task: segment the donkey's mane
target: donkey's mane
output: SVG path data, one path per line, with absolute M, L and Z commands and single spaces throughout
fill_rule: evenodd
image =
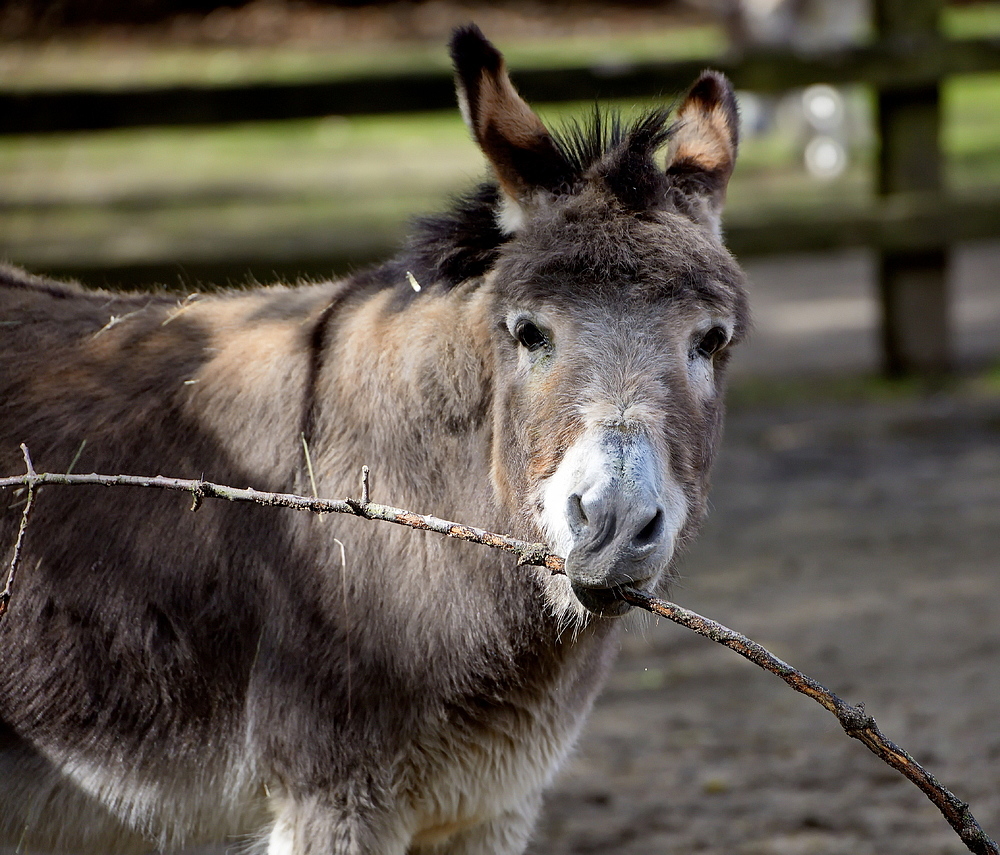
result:
M 555 189 L 556 195 L 573 195 L 586 183 L 597 181 L 627 210 L 636 214 L 654 208 L 663 197 L 668 182 L 665 173 L 656 164 L 653 157 L 674 131 L 668 123 L 669 110 L 655 108 L 626 123 L 617 112 L 596 108 L 585 122 L 571 121 L 551 135 L 562 161 L 561 179 Z M 407 271 L 420 283 L 449 289 L 466 280 L 485 274 L 496 261 L 500 248 L 513 237 L 501 228 L 497 219 L 501 204 L 501 192 L 496 181 L 485 181 L 471 191 L 455 198 L 449 211 L 415 219 L 406 247 L 394 258 L 358 278 L 366 284 L 398 285 L 411 295 L 415 294 L 407 284 Z

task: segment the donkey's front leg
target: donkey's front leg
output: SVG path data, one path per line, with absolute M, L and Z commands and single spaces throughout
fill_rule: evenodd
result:
M 399 820 L 364 796 L 318 793 L 283 800 L 268 840 L 267 855 L 405 855 L 410 837 Z

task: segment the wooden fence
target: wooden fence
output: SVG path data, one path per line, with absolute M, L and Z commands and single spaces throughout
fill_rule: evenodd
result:
M 954 242 L 1000 236 L 1000 187 L 957 195 L 944 192 L 939 137 L 941 125 L 940 91 L 943 80 L 953 74 L 1000 71 L 1000 41 L 987 39 L 951 41 L 941 38 L 939 22 L 943 0 L 874 0 L 876 40 L 866 45 L 805 56 L 787 51 L 759 51 L 711 61 L 744 90 L 774 92 L 816 83 L 869 85 L 877 92 L 877 198 L 872 205 L 836 210 L 755 210 L 751 219 L 727 222 L 727 242 L 738 255 L 824 250 L 863 245 L 877 250 L 884 368 L 889 373 L 941 374 L 951 367 L 947 273 L 949 248 Z M 0 134 L 20 134 L 162 125 L 193 125 L 324 116 L 454 109 L 453 83 L 447 72 L 429 72 L 289 84 L 149 88 L 121 91 L 0 91 Z M 702 69 L 704 60 L 513 71 L 516 83 L 527 99 L 536 103 L 650 96 L 682 90 Z M 251 259 L 267 269 L 309 272 L 340 267 L 345 259 L 318 249 L 308 257 Z M 227 267 L 227 258 L 215 262 L 179 260 L 192 275 L 210 278 Z M 106 270 L 109 279 L 162 276 L 162 266 L 152 265 Z M 367 261 L 379 249 L 369 247 L 355 258 Z

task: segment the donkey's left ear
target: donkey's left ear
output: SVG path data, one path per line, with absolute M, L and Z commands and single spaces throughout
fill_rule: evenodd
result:
M 502 189 L 510 202 L 520 209 L 535 188 L 554 190 L 568 179 L 569 167 L 551 135 L 538 117 L 516 91 L 508 76 L 503 57 L 474 24 L 455 29 L 451 42 L 451 56 L 455 66 L 456 88 L 462 114 L 473 136 L 491 164 Z
M 672 186 L 682 196 L 679 200 L 695 220 L 705 225 L 718 235 L 727 186 L 735 164 L 739 134 L 739 117 L 733 89 L 727 78 L 719 72 L 705 71 L 694 84 L 678 110 L 667 157 L 666 172 Z

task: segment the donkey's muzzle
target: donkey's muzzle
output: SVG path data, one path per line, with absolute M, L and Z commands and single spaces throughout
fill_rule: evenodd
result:
M 567 559 L 566 570 L 575 594 L 584 606 L 603 615 L 622 614 L 630 608 L 620 597 L 620 586 L 645 587 L 661 573 L 673 552 L 674 533 L 668 525 L 668 510 L 648 485 L 615 479 L 599 488 L 571 495 L 568 501 L 567 518 L 574 537 L 574 545 Z

